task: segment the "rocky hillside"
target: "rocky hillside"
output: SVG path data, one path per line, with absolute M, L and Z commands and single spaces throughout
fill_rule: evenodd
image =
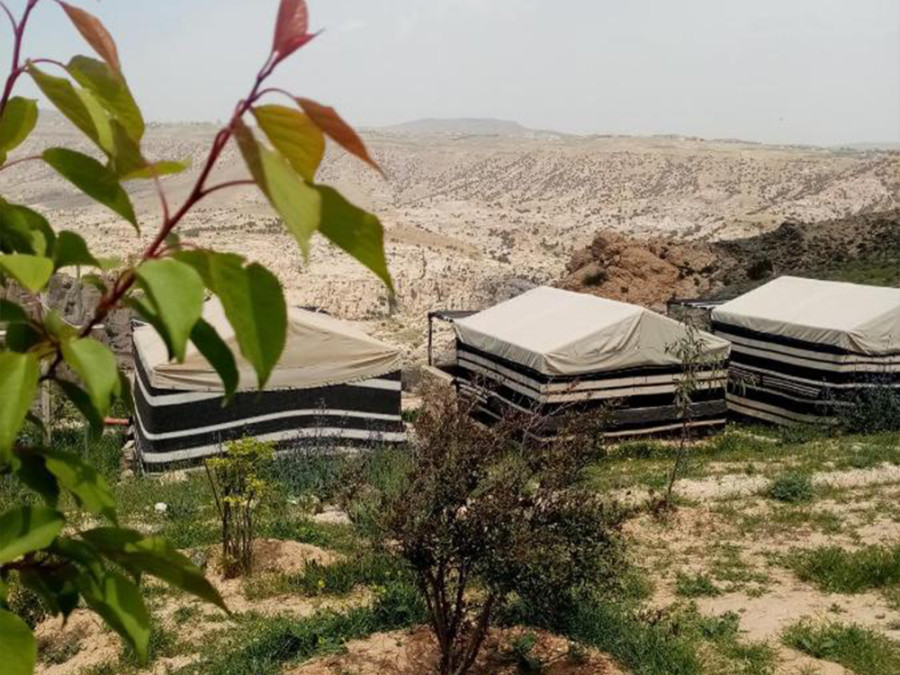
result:
M 900 208 L 900 152 L 835 150 L 677 137 L 617 137 L 553 135 L 491 120 L 431 120 L 394 129 L 369 130 L 364 137 L 387 175 L 387 180 L 346 154 L 330 151 L 318 180 L 339 187 L 349 198 L 375 212 L 386 226 L 387 255 L 399 297 L 390 304 L 384 287 L 363 267 L 317 237 L 306 262 L 257 190 L 246 188 L 217 192 L 183 221 L 182 238 L 193 245 L 235 250 L 274 269 L 293 304 L 321 306 L 337 316 L 370 322 L 368 328 L 421 357 L 427 310 L 436 308 L 482 308 L 533 284 L 555 283 L 567 274 L 565 265 L 601 231 L 608 233 L 591 254 L 578 254 L 573 274 L 596 258 L 607 275 L 606 259 L 616 259 L 621 270 L 603 291 L 653 305 L 669 295 L 702 295 L 714 285 L 706 280 L 720 249 L 704 254 L 711 242 L 763 234 L 786 222 L 817 222 Z M 0 192 L 8 199 L 27 203 L 49 217 L 56 226 L 78 230 L 101 255 L 127 255 L 142 248 L 158 222 L 159 202 L 150 182 L 128 186 L 143 226 L 143 239 L 115 215 L 82 196 L 40 162 L 27 162 L 0 173 Z M 216 128 L 207 124 L 150 125 L 145 144 L 149 158 L 191 158 L 193 170 L 163 180 L 174 205 L 188 194 Z M 19 151 L 26 156 L 56 144 L 91 150 L 62 118 L 42 111 L 37 131 Z M 244 166 L 232 143 L 212 181 L 227 181 L 245 176 Z M 604 283 L 596 271 L 587 275 L 595 288 Z
M 807 224 L 784 222 L 776 229 L 756 236 L 716 242 L 690 242 L 669 238 L 638 240 L 608 231 L 599 231 L 591 244 L 575 253 L 567 266 L 567 274 L 560 283 L 562 287 L 659 308 L 672 298 L 727 297 L 735 295 L 776 276 L 788 274 L 875 284 L 900 286 L 900 208 L 889 211 Z

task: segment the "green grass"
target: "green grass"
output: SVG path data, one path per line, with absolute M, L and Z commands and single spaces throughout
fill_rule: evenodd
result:
M 645 610 L 635 601 L 626 601 L 614 594 L 605 595 L 586 590 L 560 602 L 562 611 L 547 613 L 530 605 L 524 598 L 497 617 L 499 625 L 523 625 L 544 628 L 582 645 L 588 645 L 607 653 L 634 675 L 768 675 L 773 672 L 775 661 L 774 650 L 761 643 L 742 643 L 739 638 L 739 616 L 731 612 L 714 618 L 700 615 L 695 604 L 677 604 L 665 609 Z
M 306 660 L 320 654 L 337 651 L 349 640 L 362 638 L 376 632 L 389 631 L 422 623 L 426 617 L 424 603 L 415 588 L 407 584 L 395 583 L 385 588 L 371 607 L 357 608 L 343 613 L 331 612 L 319 612 L 303 619 L 280 617 L 271 618 L 245 614 L 238 619 L 238 625 L 226 633 L 221 639 L 209 644 L 202 650 L 200 661 L 178 672 L 184 675 L 255 675 L 263 673 L 281 673 L 285 664 Z
M 821 547 L 809 550 L 796 551 L 788 556 L 788 565 L 800 579 L 814 584 L 824 592 L 857 593 L 872 589 L 882 589 L 900 585 L 900 544 L 891 547 L 869 546 L 855 551 L 851 551 L 836 547 Z
M 844 468 L 872 467 L 885 462 L 900 465 L 900 433 L 884 433 L 876 435 L 841 435 L 834 430 L 827 432 L 814 427 L 769 428 L 734 424 L 721 433 L 702 440 L 690 446 L 680 476 L 687 478 L 699 478 L 726 473 L 752 473 L 774 478 L 785 471 L 810 475 L 815 472 Z M 618 444 L 612 447 L 585 472 L 585 479 L 599 491 L 620 490 L 638 487 L 657 490 L 664 487 L 676 447 L 671 444 L 645 440 Z
M 688 574 L 679 571 L 676 576 L 676 581 L 675 590 L 677 595 L 688 598 L 705 597 L 714 597 L 722 594 L 722 590 L 716 585 L 710 576 L 704 573 Z
M 815 658 L 836 662 L 849 669 L 858 675 L 895 675 L 900 672 L 900 644 L 879 633 L 859 626 L 836 623 L 815 624 L 807 620 L 803 620 L 787 628 L 782 637 L 783 643 Z
M 410 580 L 409 573 L 396 557 L 385 554 L 368 552 L 327 565 L 311 562 L 306 565 L 302 573 L 278 575 L 274 577 L 262 576 L 248 579 L 244 585 L 244 592 L 250 599 L 290 593 L 309 597 L 323 595 L 339 596 L 348 594 L 359 586 L 383 586 L 399 579 Z

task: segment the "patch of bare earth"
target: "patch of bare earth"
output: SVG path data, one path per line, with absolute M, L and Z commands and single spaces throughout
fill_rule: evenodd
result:
M 682 479 L 678 481 L 676 491 L 679 496 L 694 501 L 711 501 L 746 497 L 763 492 L 772 481 L 764 476 L 749 476 L 741 474 L 729 473 L 695 479 Z M 845 489 L 900 483 L 900 466 L 886 463 L 876 467 L 835 471 L 816 472 L 811 477 L 812 483 L 817 486 Z M 639 503 L 648 499 L 651 494 L 648 490 L 630 488 L 613 494 L 618 499 L 627 503 Z
M 420 628 L 411 632 L 401 631 L 375 634 L 365 639 L 350 641 L 341 654 L 319 658 L 286 671 L 286 675 L 336 675 L 350 673 L 357 675 L 378 675 L 385 673 L 400 675 L 424 675 L 435 672 L 439 656 L 436 641 L 428 628 Z M 471 673 L 475 675 L 511 675 L 521 672 L 512 653 L 513 643 L 527 634 L 534 635 L 534 644 L 528 654 L 543 665 L 541 672 L 547 675 L 620 675 L 624 673 L 609 657 L 595 650 L 572 651 L 567 639 L 545 632 L 516 628 L 504 630 L 493 629 L 486 640 L 480 656 Z
M 64 627 L 59 617 L 44 621 L 36 628 L 42 660 L 37 672 L 42 675 L 64 675 L 102 664 L 118 661 L 121 653 L 121 641 L 93 614 L 84 610 L 76 610 Z M 221 610 L 183 593 L 168 594 L 148 599 L 154 618 L 163 628 L 175 631 L 180 645 L 186 645 L 189 652 L 159 659 L 152 666 L 151 673 L 170 672 L 190 664 L 197 656 L 192 650 L 211 634 L 233 625 L 231 619 Z M 216 549 L 207 570 L 207 578 L 219 591 L 230 610 L 236 615 L 249 611 L 264 615 L 308 616 L 321 609 L 339 610 L 366 603 L 371 597 L 363 590 L 340 598 L 306 597 L 285 594 L 262 598 L 248 598 L 244 591 L 244 578 L 223 579 Z M 314 562 L 325 565 L 333 563 L 338 557 L 334 553 L 309 544 L 271 539 L 259 539 L 254 544 L 254 575 L 300 574 L 308 563 Z M 190 607 L 195 613 L 189 620 L 180 622 L 176 620 L 177 612 Z
M 890 500 L 895 491 L 888 483 L 896 479 L 896 467 L 878 467 L 874 469 L 819 473 L 817 483 L 844 488 L 839 499 L 822 499 L 805 506 L 786 506 L 742 491 L 728 503 L 727 513 L 715 501 L 723 497 L 705 481 L 679 482 L 679 494 L 688 486 L 704 485 L 700 506 L 680 507 L 666 522 L 645 516 L 632 520 L 623 528 L 631 544 L 632 555 L 648 571 L 655 584 L 651 604 L 662 608 L 682 599 L 676 592 L 677 572 L 708 575 L 722 592 L 718 596 L 693 598 L 702 614 L 714 617 L 730 611 L 738 614 L 744 640 L 768 642 L 779 654 L 778 673 L 789 674 L 812 672 L 834 675 L 849 672 L 836 664 L 816 660 L 779 644 L 782 630 L 802 618 L 860 624 L 900 641 L 900 611 L 877 592 L 853 594 L 826 593 L 800 580 L 778 561 L 778 556 L 797 548 L 832 546 L 854 549 L 866 544 L 893 544 L 900 538 L 900 522 L 877 510 L 882 502 L 865 496 L 868 491 Z M 805 509 L 811 514 L 811 521 L 778 523 L 776 513 Z M 840 528 L 822 531 L 815 523 L 815 515 L 828 514 L 837 517 Z M 732 485 L 730 481 L 715 481 L 719 485 Z M 731 570 L 721 570 L 725 559 Z M 690 496 L 699 496 L 697 490 L 689 490 Z M 750 525 L 740 519 L 749 518 Z

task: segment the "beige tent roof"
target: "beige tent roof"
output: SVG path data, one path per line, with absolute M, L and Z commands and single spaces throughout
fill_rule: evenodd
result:
M 574 375 L 644 366 L 676 365 L 680 360 L 665 349 L 687 333 L 683 324 L 638 306 L 597 297 L 548 287 L 540 287 L 454 323 L 457 337 L 463 343 L 528 367 L 547 375 Z M 701 336 L 710 356 L 724 359 L 730 351 L 730 343 L 703 331 Z
M 783 276 L 716 308 L 712 316 L 715 321 L 766 333 L 817 343 L 826 344 L 865 354 L 880 354 L 900 351 L 900 289 Z
M 265 389 L 307 388 L 365 380 L 401 369 L 400 351 L 367 335 L 350 325 L 324 314 L 290 308 L 287 335 L 284 351 Z M 156 388 L 195 391 L 222 391 L 221 383 L 215 371 L 193 344 L 189 344 L 184 363 L 169 362 L 165 344 L 152 326 L 142 326 L 134 330 L 135 357 L 141 360 L 149 376 L 151 385 Z M 234 333 L 217 298 L 213 298 L 204 304 L 203 318 L 213 326 L 235 354 L 240 376 L 239 390 L 257 389 L 257 377 L 250 363 L 241 356 Z

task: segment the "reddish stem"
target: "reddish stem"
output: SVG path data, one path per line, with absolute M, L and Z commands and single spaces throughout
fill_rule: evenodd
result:
M 229 124 L 217 133 L 204 166 L 192 190 L 180 208 L 173 214 L 166 218 L 153 240 L 142 254 L 142 261 L 159 257 L 160 250 L 167 237 L 189 211 L 208 194 L 224 186 L 215 186 L 211 189 L 206 189 L 205 184 L 215 164 L 231 137 L 238 119 L 244 115 L 258 98 L 262 83 L 271 73 L 276 63 L 275 54 L 271 54 L 257 75 L 254 85 L 248 97 L 238 102 Z M 101 300 L 93 318 L 82 330 L 81 335 L 86 337 L 95 325 L 99 324 L 105 317 L 121 300 L 134 284 L 135 278 L 133 271 L 129 270 L 120 276 L 110 293 Z
M 227 188 L 245 185 L 255 185 L 255 181 L 251 179 L 241 179 L 239 180 L 234 180 L 225 182 L 206 188 L 202 192 L 202 196 L 204 197 L 216 191 Z
M 14 31 L 15 31 L 17 27 L 17 23 L 12 13 L 6 4 L 0 1 L 0 7 L 8 18 Z
M 141 262 L 159 257 L 166 239 L 187 213 L 210 192 L 226 187 L 226 183 L 207 189 L 205 184 L 215 164 L 231 137 L 237 122 L 250 108 L 260 96 L 260 89 L 264 81 L 271 74 L 278 62 L 276 55 L 272 52 L 258 73 L 249 95 L 237 103 L 231 119 L 228 124 L 217 133 L 203 168 L 194 186 L 182 206 L 172 215 L 164 214 L 164 220 L 158 232 L 141 257 Z M 101 323 L 112 309 L 116 307 L 135 283 L 136 278 L 133 268 L 125 271 L 118 277 L 111 290 L 102 297 L 91 320 L 80 331 L 80 337 L 87 337 L 95 327 Z M 51 378 L 62 359 L 62 353 L 59 351 L 42 379 Z
M 18 78 L 23 71 L 20 64 L 22 43 L 26 26 L 31 13 L 40 0 L 28 0 L 28 1 L 20 21 L 17 25 L 14 21 L 14 43 L 12 57 L 12 66 L 3 91 L 2 97 L 0 97 L 0 116 L 2 116 L 15 84 Z M 7 8 L 7 13 L 12 17 Z
M 8 162 L 0 167 L 0 171 L 5 170 L 15 165 L 30 161 L 35 161 L 43 159 L 40 155 L 34 155 L 32 156 L 28 156 L 21 158 Z

